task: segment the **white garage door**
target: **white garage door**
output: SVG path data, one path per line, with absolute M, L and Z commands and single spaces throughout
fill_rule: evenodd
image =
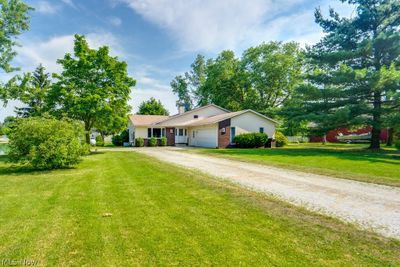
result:
M 194 130 L 193 143 L 194 146 L 203 147 L 208 147 L 213 148 L 217 147 L 217 143 L 216 141 L 217 135 L 217 131 L 215 127 L 211 127 L 209 128 L 202 128 L 196 129 Z

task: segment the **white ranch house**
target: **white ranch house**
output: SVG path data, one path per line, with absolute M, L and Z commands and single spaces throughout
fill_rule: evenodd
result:
M 178 144 L 182 144 L 199 147 L 220 148 L 225 148 L 231 146 L 233 138 L 237 135 L 242 133 L 257 132 L 266 133 L 269 138 L 274 138 L 274 135 L 277 122 L 259 113 L 252 110 L 244 110 L 235 112 L 231 112 L 218 106 L 212 104 L 185 112 L 183 112 L 181 108 L 179 114 L 171 116 L 143 115 L 130 115 L 129 126 L 129 134 L 130 142 L 134 143 L 135 138 L 141 137 L 147 142 L 150 137 L 159 138 L 166 137 L 168 141 L 168 145 L 173 146 Z

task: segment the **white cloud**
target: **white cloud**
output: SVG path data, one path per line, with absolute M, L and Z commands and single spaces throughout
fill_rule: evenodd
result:
M 150 78 L 156 76 L 155 73 L 165 72 L 164 71 L 152 66 L 147 65 L 140 67 L 141 70 L 133 73 L 133 77 L 137 80 L 136 86 L 133 90 L 131 96 L 132 100 L 131 100 L 130 104 L 133 108 L 132 112 L 137 112 L 140 103 L 153 97 L 161 101 L 164 106 L 169 110 L 170 114 L 175 114 L 177 111 L 175 104 L 177 100 L 177 98 L 173 93 L 169 85 L 169 82 L 152 78 Z
M 35 6 L 35 10 L 40 13 L 47 14 L 56 14 L 60 9 L 61 8 L 57 5 L 51 4 L 47 1 L 39 1 Z
M 63 3 L 75 9 L 78 8 L 76 6 L 72 0 L 61 0 Z
M 108 21 L 111 25 L 116 26 L 116 27 L 121 25 L 122 24 L 122 20 L 120 18 L 116 17 L 110 17 L 108 20 Z
M 22 42 L 22 47 L 17 48 L 17 52 L 18 54 L 15 60 L 17 64 L 25 71 L 32 71 L 38 64 L 42 63 L 49 72 L 59 72 L 62 68 L 55 62 L 67 53 L 71 53 L 73 50 L 74 35 L 65 35 L 63 36 L 57 36 L 44 41 L 32 40 L 26 40 Z M 89 33 L 85 35 L 90 47 L 97 48 L 104 45 L 110 46 L 110 53 L 116 56 L 123 57 L 124 53 L 121 47 L 120 47 L 118 39 L 111 33 Z
M 209 51 L 214 52 L 226 49 L 240 50 L 265 41 L 274 40 L 306 42 L 316 42 L 322 35 L 322 30 L 314 23 L 314 7 L 305 0 L 254 0 L 250 1 L 236 0 L 194 0 L 190 1 L 184 0 L 169 1 L 165 0 L 118 0 L 126 4 L 145 19 L 165 29 L 177 42 L 183 51 Z M 331 0 L 321 0 L 322 7 L 327 9 L 329 5 L 339 6 L 336 2 Z M 341 11 L 348 11 L 347 6 L 340 6 Z

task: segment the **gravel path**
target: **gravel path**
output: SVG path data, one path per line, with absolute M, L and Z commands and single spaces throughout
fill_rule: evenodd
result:
M 303 206 L 311 210 L 316 211 L 336 217 L 348 222 L 355 223 L 364 228 L 375 231 L 385 236 L 400 239 L 400 188 L 365 183 L 302 172 L 238 161 L 182 152 L 178 149 L 164 148 L 142 148 L 135 151 L 184 167 L 198 170 L 211 175 L 232 181 L 255 190 L 269 193 L 294 204 Z

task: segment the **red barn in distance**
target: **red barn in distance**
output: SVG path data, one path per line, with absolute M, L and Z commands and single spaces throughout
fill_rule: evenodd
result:
M 329 131 L 326 136 L 326 141 L 328 142 L 337 143 L 335 142 L 340 142 L 337 137 L 341 135 L 343 136 L 350 135 L 363 135 L 370 134 L 372 129 L 372 127 L 367 127 L 356 130 L 350 130 L 346 128 L 340 128 L 333 130 Z M 387 142 L 388 136 L 388 129 L 384 128 L 386 129 L 382 129 L 380 136 L 380 139 L 382 143 L 383 143 Z M 323 136 L 310 136 L 310 142 L 322 142 L 323 140 Z

